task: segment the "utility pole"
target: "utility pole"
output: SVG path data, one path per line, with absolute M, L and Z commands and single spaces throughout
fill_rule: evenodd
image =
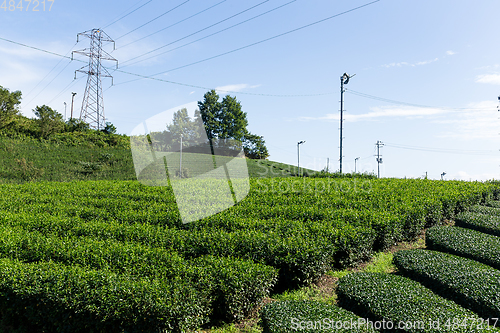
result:
M 359 157 L 358 157 L 356 158 L 355 159 L 355 171 L 354 171 L 356 174 L 356 163 L 358 159 L 359 161 Z
M 74 97 L 77 93 L 76 92 L 72 92 L 72 99 L 71 110 L 71 114 L 70 119 L 74 118 L 73 117 L 73 109 L 74 101 Z
M 298 161 L 298 176 L 300 176 L 300 153 L 299 148 L 300 144 L 306 143 L 304 142 L 306 141 L 300 141 L 297 143 L 297 147 Z
M 441 180 L 443 180 L 443 178 L 446 174 L 446 172 L 443 172 L 441 175 Z
M 377 158 L 376 160 L 378 164 L 378 178 L 380 178 L 380 164 L 383 163 L 382 160 L 382 158 L 380 154 L 380 148 L 385 145 L 380 141 L 378 140 L 376 144 L 377 148 Z
M 100 130 L 105 128 L 105 120 L 103 102 L 103 95 L 101 77 L 112 77 L 105 67 L 101 63 L 102 60 L 116 61 L 116 68 L 118 68 L 118 61 L 106 52 L 103 48 L 103 43 L 115 43 L 110 37 L 100 29 L 94 29 L 77 34 L 77 43 L 80 36 L 86 37 L 90 39 L 90 48 L 72 52 L 72 60 L 74 52 L 89 57 L 89 64 L 74 72 L 76 80 L 76 71 L 87 74 L 87 82 L 82 103 L 82 107 L 80 115 L 80 119 L 89 124 L 90 127 L 95 129 Z
M 329 171 L 329 158 L 327 158 L 327 167 L 326 170 L 328 174 Z
M 64 102 L 63 101 L 65 108 L 64 120 L 66 121 L 66 116 L 67 104 L 68 103 Z
M 341 102 L 340 113 L 340 159 L 339 157 L 340 165 L 340 173 L 342 173 L 342 168 L 343 154 L 342 149 L 343 151 L 343 110 L 344 112 L 343 105 L 344 101 L 343 99 L 343 95 L 345 91 L 344 88 L 344 84 L 348 84 L 350 78 L 356 75 L 354 73 L 351 77 L 346 73 L 345 73 L 340 77 L 341 87 L 341 99 L 340 104 Z

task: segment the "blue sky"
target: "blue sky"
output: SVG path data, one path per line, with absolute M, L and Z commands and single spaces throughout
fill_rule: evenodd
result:
M 56 1 L 38 5 L 39 12 L 26 11 L 27 0 L 22 10 L 0 9 L 0 37 L 63 55 L 89 47 L 88 39 L 82 39 L 75 46 L 77 33 L 100 27 L 116 42 L 116 51 L 109 44 L 104 49 L 118 60 L 120 70 L 145 75 L 166 72 L 153 77 L 185 85 L 145 79 L 112 70 L 113 62 L 106 62 L 115 80 L 103 79 L 105 114 L 121 133 L 128 134 L 140 122 L 163 111 L 201 100 L 208 89 L 217 87 L 222 98 L 227 93 L 238 98 L 247 114 L 250 132 L 264 136 L 272 160 L 293 164 L 297 162 L 297 141 L 306 140 L 301 147 L 301 166 L 319 170 L 325 167 L 329 157 L 331 171 L 339 168 L 339 123 L 340 77 L 343 73 L 356 74 L 345 88 L 344 172 L 354 171 L 354 159 L 358 156 L 357 171 L 376 172 L 375 145 L 378 139 L 386 144 L 382 149 L 381 177 L 422 177 L 427 171 L 429 178 L 439 179 L 442 172 L 446 172 L 445 179 L 483 180 L 500 178 L 500 124 L 497 108 L 500 91 L 500 45 L 497 41 L 499 1 L 422 0 L 416 1 L 383 0 L 297 31 L 210 60 L 189 64 L 255 43 L 366 4 L 371 1 L 267 0 L 182 0 Z M 22 113 L 31 117 L 34 106 L 46 104 L 64 114 L 64 102 L 68 103 L 68 118 L 72 91 L 76 92 L 75 115 L 79 116 L 86 80 L 86 75 L 74 72 L 86 64 L 0 40 L 0 86 L 23 91 Z M 168 44 L 162 49 L 131 61 L 126 61 Z M 83 56 L 75 55 L 75 59 L 86 61 Z M 136 12 L 116 21 L 136 8 Z

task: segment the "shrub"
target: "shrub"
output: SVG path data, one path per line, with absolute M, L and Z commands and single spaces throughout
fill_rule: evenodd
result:
M 401 273 L 425 285 L 436 293 L 454 301 L 462 306 L 475 312 L 484 318 L 498 318 L 500 313 L 500 272 L 486 265 L 473 260 L 435 251 L 417 249 L 413 250 L 400 251 L 395 254 L 393 259 L 396 266 Z
M 369 273 L 364 272 L 349 274 L 339 280 L 337 291 L 339 305 L 344 308 L 355 313 L 363 318 L 368 318 L 373 324 L 375 328 L 379 328 L 383 332 L 403 331 L 414 332 L 432 332 L 455 331 L 459 328 L 458 332 L 476 332 L 483 331 L 475 327 L 481 319 L 471 311 L 463 308 L 451 301 L 437 295 L 417 282 L 403 276 L 381 273 Z M 467 327 L 456 327 L 456 323 L 467 322 Z M 438 325 L 436 330 L 431 324 Z
M 471 212 L 476 213 L 480 213 L 495 216 L 500 216 L 500 208 L 490 207 L 478 205 L 474 205 L 468 210 Z
M 362 326 L 358 329 L 351 326 L 352 322 L 357 323 L 361 318 L 350 312 L 337 306 L 314 301 L 281 301 L 268 304 L 261 310 L 260 318 L 263 328 L 263 333 L 288 333 L 293 331 L 308 332 L 376 332 L 367 326 Z
M 36 331 L 61 332 L 153 332 L 161 329 L 167 332 L 179 332 L 196 328 L 208 321 L 208 297 L 193 288 L 180 279 L 165 281 L 138 278 L 134 279 L 109 272 L 84 269 L 77 266 L 69 267 L 51 262 L 45 263 L 32 263 L 28 264 L 4 258 L 0 260 L 0 312 L 3 318 L 3 323 L 15 326 L 37 328 Z
M 489 207 L 500 208 L 500 201 L 498 200 L 489 200 L 485 202 L 485 205 Z
M 22 159 L 15 159 L 17 165 L 14 170 L 14 175 L 15 173 L 16 177 L 21 179 L 25 181 L 32 181 L 36 180 L 41 177 L 44 173 L 44 169 L 35 167 L 33 162 L 29 162 L 24 158 L 20 158 Z
M 473 230 L 459 227 L 438 226 L 427 229 L 425 241 L 428 249 L 457 255 L 463 257 L 469 258 L 486 264 L 500 270 L 500 240 L 498 237 Z
M 479 231 L 493 235 L 500 236 L 500 217 L 486 214 L 478 213 L 461 213 L 456 216 L 455 221 L 455 225 L 460 227 L 473 229 Z

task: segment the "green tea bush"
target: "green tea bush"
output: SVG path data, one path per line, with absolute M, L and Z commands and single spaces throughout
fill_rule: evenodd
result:
M 339 306 L 353 312 L 363 318 L 369 319 L 374 328 L 378 329 L 382 332 L 404 331 L 411 332 L 450 332 L 454 331 L 463 332 L 477 332 L 482 331 L 479 326 L 485 327 L 484 321 L 473 312 L 459 306 L 454 302 L 437 295 L 417 282 L 405 277 L 386 273 L 370 273 L 362 272 L 347 275 L 339 280 L 337 291 Z
M 181 332 L 198 327 L 208 321 L 209 307 L 209 297 L 191 286 L 181 279 L 175 279 L 170 281 L 149 279 L 133 279 L 103 270 L 90 270 L 75 266 L 70 267 L 52 262 L 40 263 L 22 263 L 18 260 L 0 259 L 0 312 L 3 318 L 3 323 L 11 326 L 26 327 L 36 331 L 60 332 L 153 332 L 161 330 L 168 332 Z
M 455 225 L 460 227 L 473 229 L 482 232 L 498 236 L 500 236 L 500 216 L 496 216 L 487 214 L 477 213 L 473 213 L 465 212 L 457 215 L 455 219 Z
M 457 227 L 438 226 L 427 229 L 425 241 L 427 249 L 453 254 L 475 260 L 484 263 L 497 269 L 500 269 L 500 239 L 496 236 L 491 235 L 465 228 Z
M 153 248 L 135 243 L 125 243 L 114 240 L 99 240 L 87 237 L 59 237 L 48 234 L 44 235 L 39 232 L 27 232 L 20 228 L 0 226 L 0 256 L 13 258 L 26 262 L 52 261 L 70 265 L 76 265 L 90 269 L 102 269 L 120 274 L 124 274 L 133 278 L 144 277 L 149 277 L 157 279 L 180 279 L 201 290 L 205 290 L 208 296 L 214 300 L 211 306 L 214 311 L 213 316 L 233 321 L 241 319 L 257 306 L 269 293 L 276 281 L 277 273 L 275 269 L 246 260 L 223 258 L 201 257 L 191 262 L 184 259 L 175 252 L 159 248 Z
M 480 213 L 489 215 L 494 216 L 499 216 L 500 218 L 500 208 L 490 207 L 479 205 L 475 205 L 471 207 L 470 207 L 469 211 L 473 213 Z
M 352 325 L 352 322 L 357 323 L 362 319 L 351 312 L 337 306 L 314 301 L 307 301 L 280 301 L 270 303 L 263 307 L 260 313 L 260 318 L 263 328 L 263 333 L 287 333 L 295 331 L 314 333 L 312 332 L 376 332 L 372 328 L 364 326 L 358 328 Z
M 420 282 L 438 294 L 454 301 L 462 306 L 475 312 L 484 318 L 498 318 L 500 314 L 500 271 L 473 260 L 435 251 L 417 249 L 413 250 L 400 251 L 395 254 L 393 260 L 395 265 L 402 274 Z
M 498 200 L 489 200 L 485 202 L 485 205 L 489 207 L 500 208 L 500 201 Z

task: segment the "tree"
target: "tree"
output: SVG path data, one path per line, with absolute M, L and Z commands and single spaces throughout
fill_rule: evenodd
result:
M 46 138 L 53 133 L 58 132 L 64 130 L 63 116 L 56 111 L 45 105 L 37 106 L 33 111 L 37 117 L 37 121 L 39 125 L 40 135 L 41 137 Z
M 9 92 L 9 90 L 0 86 L 0 128 L 5 127 L 11 123 L 16 115 L 20 115 L 19 104 L 20 106 L 22 93 L 19 91 Z
M 245 140 L 243 144 L 245 155 L 247 158 L 254 159 L 265 159 L 269 157 L 268 151 L 262 136 L 255 135 L 250 133 L 245 134 Z
M 103 132 L 107 134 L 115 134 L 117 130 L 115 126 L 110 122 L 106 122 L 106 124 L 105 128 L 101 130 Z
M 212 149 L 213 147 L 235 149 L 235 142 L 239 143 L 238 148 L 243 144 L 247 157 L 252 158 L 266 158 L 269 156 L 263 137 L 252 134 L 247 130 L 248 122 L 246 112 L 242 111 L 241 103 L 234 97 L 227 95 L 219 103 L 219 96 L 214 89 L 204 94 L 204 101 L 198 101 L 199 110 L 194 114 L 201 118 L 205 127 Z
M 77 118 L 71 118 L 66 121 L 65 126 L 65 131 L 68 132 L 76 132 L 74 131 L 83 132 L 89 130 L 90 130 L 90 125 L 81 120 Z

